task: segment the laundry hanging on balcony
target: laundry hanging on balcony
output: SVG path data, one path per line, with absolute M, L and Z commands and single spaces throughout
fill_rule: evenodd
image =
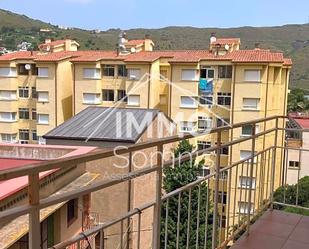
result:
M 213 91 L 213 79 L 208 79 L 202 78 L 201 80 L 200 78 L 199 85 L 199 90 L 204 93 L 212 93 Z

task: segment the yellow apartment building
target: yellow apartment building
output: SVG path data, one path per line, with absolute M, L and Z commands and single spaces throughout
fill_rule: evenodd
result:
M 231 124 L 277 115 L 285 115 L 289 77 L 292 64 L 291 60 L 284 57 L 282 53 L 258 48 L 250 50 L 241 50 L 239 38 L 226 38 L 220 39 L 212 35 L 210 39 L 210 46 L 208 50 L 155 51 L 153 42 L 147 37 L 143 40 L 128 40 L 123 36 L 119 36 L 118 49 L 114 51 L 77 51 L 78 44 L 72 40 L 56 41 L 46 41 L 37 52 L 18 52 L 0 56 L 0 122 L 1 140 L 5 142 L 19 141 L 21 143 L 34 142 L 50 130 L 87 107 L 94 105 L 109 107 L 120 107 L 160 109 L 177 124 L 178 132 L 196 132 Z M 221 151 L 220 166 L 225 166 L 251 155 L 251 141 L 247 141 L 231 148 L 226 148 Z M 252 127 L 243 127 L 234 133 L 226 132 L 222 134 L 221 143 L 241 137 L 245 137 L 252 133 Z M 258 138 L 255 145 L 256 153 L 274 144 L 274 133 Z M 202 138 L 191 140 L 200 150 L 215 145 L 217 137 L 206 135 Z M 205 174 L 213 169 L 215 165 L 214 157 L 211 152 L 205 156 Z M 233 175 L 230 181 L 245 185 L 251 181 L 257 183 L 257 179 L 248 179 L 248 175 L 244 174 L 235 179 Z M 238 215 L 245 214 L 248 210 L 248 202 L 237 203 Z M 276 174 L 280 175 L 282 155 L 278 153 Z M 263 122 L 256 126 L 255 132 L 263 132 L 265 128 Z M 278 131 L 278 145 L 283 144 L 284 134 Z M 227 189 L 223 184 L 221 196 L 228 196 Z M 222 183 L 230 176 L 222 175 Z M 223 209 L 226 201 L 224 197 L 221 213 L 225 213 Z

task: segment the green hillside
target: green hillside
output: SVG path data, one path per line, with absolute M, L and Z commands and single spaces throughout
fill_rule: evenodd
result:
M 276 27 L 246 27 L 222 29 L 214 28 L 174 27 L 169 27 L 158 29 L 132 29 L 127 31 L 128 38 L 143 38 L 145 34 L 149 34 L 154 41 L 158 50 L 167 49 L 204 49 L 208 48 L 208 39 L 211 32 L 216 32 L 218 37 L 240 37 L 242 42 L 242 48 L 253 48 L 256 43 L 260 43 L 260 48 L 267 48 L 284 52 L 285 56 L 293 58 L 294 65 L 291 77 L 291 86 L 309 89 L 309 24 L 302 25 L 288 25 Z M 88 30 L 76 29 L 64 30 L 57 28 L 57 26 L 33 19 L 4 10 L 0 10 L 0 46 L 4 46 L 10 49 L 15 49 L 17 44 L 23 41 L 31 42 L 35 47 L 46 38 L 60 39 L 67 38 L 72 38 L 77 40 L 81 45 L 81 49 L 114 49 L 119 31 L 118 29 L 112 29 L 95 34 Z M 53 33 L 43 33 L 38 31 L 42 28 L 52 29 Z

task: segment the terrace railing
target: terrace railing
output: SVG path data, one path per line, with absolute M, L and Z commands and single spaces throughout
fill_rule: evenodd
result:
M 127 148 L 117 150 L 118 156 L 154 147 L 158 151 L 156 164 L 147 166 L 112 179 L 102 180 L 76 190 L 41 199 L 39 195 L 39 173 L 45 171 L 61 167 L 66 168 L 83 163 L 114 156 L 114 150 L 102 151 L 98 150 L 89 154 L 39 163 L 15 169 L 0 171 L 0 181 L 11 179 L 22 176 L 28 176 L 29 182 L 28 194 L 30 203 L 0 212 L 0 219 L 4 222 L 25 214 L 29 214 L 29 248 L 40 248 L 40 223 L 39 214 L 40 210 L 54 204 L 66 201 L 125 182 L 130 182 L 146 174 L 156 173 L 156 195 L 155 199 L 112 219 L 100 223 L 78 235 L 55 245 L 51 248 L 83 248 L 87 239 L 96 236 L 96 245 L 88 245 L 88 249 L 92 246 L 102 249 L 106 249 L 106 230 L 115 225 L 119 225 L 119 237 L 118 248 L 129 248 L 129 229 L 125 225 L 128 220 L 134 220 L 135 225 L 134 248 L 224 248 L 232 243 L 243 233 L 249 234 L 251 224 L 268 208 L 272 209 L 275 205 L 299 207 L 298 198 L 294 204 L 283 201 L 274 201 L 274 190 L 281 186 L 285 189 L 287 176 L 286 156 L 289 148 L 284 146 L 285 134 L 285 122 L 287 118 L 283 116 L 270 117 L 213 129 L 204 133 L 188 134 L 181 136 L 174 136 L 133 145 Z M 165 193 L 162 188 L 163 172 L 164 168 L 173 167 L 178 164 L 198 158 L 209 153 L 215 157 L 214 168 L 209 175 L 196 178 L 194 181 L 171 192 Z M 168 160 L 163 159 L 164 146 L 184 140 L 196 137 L 205 137 L 209 134 L 216 139 L 216 145 L 206 149 L 194 151 L 181 157 Z M 143 232 L 141 226 L 144 213 L 149 210 L 153 213 L 152 228 L 152 238 L 146 245 L 141 242 Z M 228 165 L 222 166 L 222 149 L 229 147 Z M 239 136 L 244 126 L 252 126 L 251 135 Z M 241 146 L 251 153 L 248 156 L 239 160 L 239 153 Z M 176 234 L 170 234 L 169 230 L 170 222 L 176 227 Z M 255 126 L 263 127 L 257 134 Z M 223 138 L 227 132 L 229 138 L 226 142 Z M 176 217 L 172 215 L 172 211 L 177 213 Z

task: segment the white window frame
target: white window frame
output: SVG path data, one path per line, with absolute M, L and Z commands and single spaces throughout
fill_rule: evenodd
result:
M 240 201 L 238 203 L 238 210 L 240 214 L 248 214 L 249 203 L 248 202 Z M 251 203 L 251 207 L 250 214 L 252 214 L 254 210 L 254 205 L 255 204 Z
M 247 82 L 261 82 L 261 70 L 259 69 L 245 69 L 244 72 L 244 81 Z M 253 74 L 255 74 L 256 77 L 255 78 Z M 250 74 L 251 72 L 251 76 Z
M 17 141 L 17 134 L 13 134 L 1 133 L 1 142 L 6 143 L 16 143 Z
M 6 90 L 0 90 L 0 100 L 9 100 L 7 101 L 13 100 L 17 100 L 17 93 L 16 91 Z M 5 96 L 7 93 L 7 97 Z
M 41 136 L 37 136 L 38 140 L 38 143 L 41 145 L 46 145 L 46 139 L 45 139 Z
M 17 68 L 15 67 L 0 67 L 0 77 L 17 77 Z
M 197 108 L 198 106 L 198 104 L 197 97 L 193 96 L 181 96 L 180 99 L 180 107 L 183 108 Z M 185 100 L 190 100 L 193 102 L 189 104 L 187 103 L 182 102 Z
M 198 81 L 198 74 L 196 69 L 182 69 L 181 72 L 181 80 L 184 81 Z M 190 77 L 189 74 L 190 73 L 192 74 Z M 194 74 L 194 76 L 192 75 Z
M 240 160 L 242 160 L 250 158 L 252 153 L 250 150 L 240 150 Z M 253 162 L 256 163 L 257 159 L 257 158 L 255 155 Z M 251 162 L 251 159 L 247 160 L 250 162 Z M 248 154 L 246 155 L 244 157 L 244 154 Z M 256 155 L 256 152 L 255 153 Z
M 254 177 L 252 178 L 248 176 L 239 176 L 239 188 L 246 189 L 250 189 L 251 181 L 252 183 L 252 189 L 255 189 L 256 187 L 256 179 Z
M 127 105 L 130 106 L 140 106 L 140 95 L 128 95 Z M 132 98 L 136 98 L 137 101 L 133 101 L 132 103 Z
M 179 127 L 180 132 L 193 132 L 195 131 L 196 123 L 197 122 L 187 121 L 181 121 Z
M 198 130 L 202 130 L 202 131 L 210 129 L 214 128 L 213 127 L 213 121 L 211 117 L 199 116 L 198 117 Z M 202 121 L 206 122 L 206 128 L 200 128 L 199 122 Z
M 49 102 L 49 92 L 47 91 L 38 91 L 37 93 L 38 97 L 37 95 L 37 101 L 41 103 L 44 103 Z
M 141 77 L 141 69 L 137 68 L 129 68 L 127 74 L 129 79 L 132 80 L 139 80 Z
M 49 68 L 47 67 L 38 67 L 38 73 L 37 77 L 42 78 L 48 78 L 49 76 Z
M 83 93 L 83 104 L 99 104 L 101 103 L 100 94 L 98 93 Z M 87 100 L 86 96 L 91 97 L 93 98 L 90 98 Z
M 15 112 L 0 112 L 0 121 L 3 122 L 16 122 L 17 120 L 17 113 Z M 11 118 L 6 119 L 8 118 L 3 118 L 3 115 L 7 115 Z
M 258 111 L 259 109 L 260 102 L 260 98 L 243 98 L 243 102 L 242 109 L 245 110 L 249 110 Z M 250 100 L 256 100 L 256 105 L 252 105 L 247 103 L 248 104 L 244 104 L 246 103 L 244 102 Z
M 49 124 L 49 114 L 37 114 L 37 123 L 40 124 Z M 47 121 L 43 121 L 42 119 L 43 115 L 45 117 L 47 117 Z
M 100 68 L 83 68 L 83 78 L 86 79 L 100 79 L 101 77 L 101 72 Z

